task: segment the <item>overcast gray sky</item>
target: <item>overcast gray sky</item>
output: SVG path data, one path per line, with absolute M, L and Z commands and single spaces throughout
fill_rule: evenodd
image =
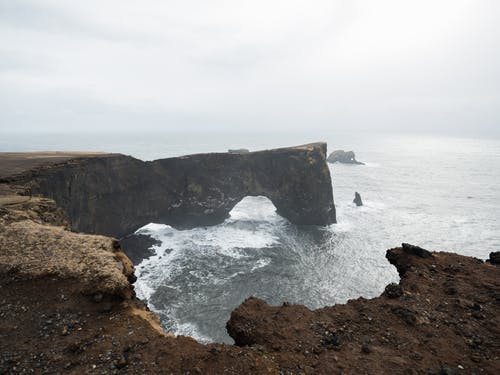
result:
M 334 129 L 345 130 L 434 131 L 455 133 L 500 133 L 500 0 L 298 0 L 206 1 L 126 0 L 46 1 L 0 0 L 0 130 L 125 130 L 144 129 L 263 130 Z

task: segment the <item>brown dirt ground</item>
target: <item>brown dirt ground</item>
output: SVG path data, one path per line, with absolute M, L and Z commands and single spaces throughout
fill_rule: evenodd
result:
M 66 152 L 62 151 L 45 151 L 43 152 L 0 152 L 0 178 L 3 178 L 20 173 L 33 168 L 65 161 L 77 157 L 87 157 L 107 154 L 100 152 L 86 152 L 70 151 Z

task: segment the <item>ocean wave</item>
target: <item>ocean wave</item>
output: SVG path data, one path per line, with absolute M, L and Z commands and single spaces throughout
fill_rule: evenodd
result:
M 212 339 L 202 334 L 199 330 L 198 326 L 194 323 L 190 322 L 185 322 L 187 323 L 178 323 L 174 333 L 176 335 L 188 336 L 193 338 L 200 342 L 204 343 L 208 343 L 212 342 Z
M 257 260 L 254 265 L 251 269 L 250 272 L 254 272 L 255 270 L 260 269 L 265 267 L 271 263 L 271 259 L 269 258 L 264 258 Z

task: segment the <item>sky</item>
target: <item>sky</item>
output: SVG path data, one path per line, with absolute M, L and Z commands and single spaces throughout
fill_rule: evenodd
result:
M 302 0 L 205 1 L 131 0 L 42 1 L 0 0 L 0 131 L 165 131 L 297 131 L 310 130 L 425 132 L 456 134 L 500 134 L 500 1 L 496 0 Z

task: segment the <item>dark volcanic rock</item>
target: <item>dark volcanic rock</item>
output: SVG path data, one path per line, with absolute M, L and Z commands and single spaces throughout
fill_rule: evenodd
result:
M 355 192 L 355 197 L 353 201 L 356 205 L 357 206 L 363 206 L 363 204 L 360 194 L 357 192 Z
M 353 151 L 335 150 L 328 156 L 327 160 L 329 163 L 333 163 L 338 162 L 346 164 L 351 164 L 364 165 L 364 163 L 360 162 L 355 159 L 355 154 Z
M 406 243 L 402 243 L 402 247 L 403 251 L 409 254 L 418 256 L 419 257 L 423 258 L 432 257 L 432 253 L 420 247 Z
M 390 283 L 385 287 L 384 294 L 385 295 L 389 298 L 398 298 L 402 296 L 403 295 L 403 291 L 401 286 L 398 284 L 394 283 Z
M 142 260 L 148 258 L 154 254 L 152 247 L 155 245 L 160 245 L 162 241 L 159 241 L 147 235 L 141 234 L 134 234 L 121 239 L 120 242 L 121 246 L 126 255 L 128 256 L 134 265 L 140 264 Z
M 492 264 L 500 264 L 500 252 L 491 252 L 489 255 L 489 262 Z
M 164 223 L 180 228 L 218 224 L 227 218 L 230 211 L 243 197 L 262 195 L 267 197 L 273 202 L 279 214 L 296 224 L 313 225 L 327 225 L 336 222 L 330 174 L 326 162 L 326 143 L 316 143 L 307 145 L 241 154 L 217 153 L 192 155 L 145 162 L 125 155 L 111 154 L 89 158 L 79 158 L 33 170 L 11 179 L 10 183 L 24 186 L 26 194 L 39 194 L 53 199 L 65 210 L 71 221 L 73 230 L 122 237 L 151 222 Z

